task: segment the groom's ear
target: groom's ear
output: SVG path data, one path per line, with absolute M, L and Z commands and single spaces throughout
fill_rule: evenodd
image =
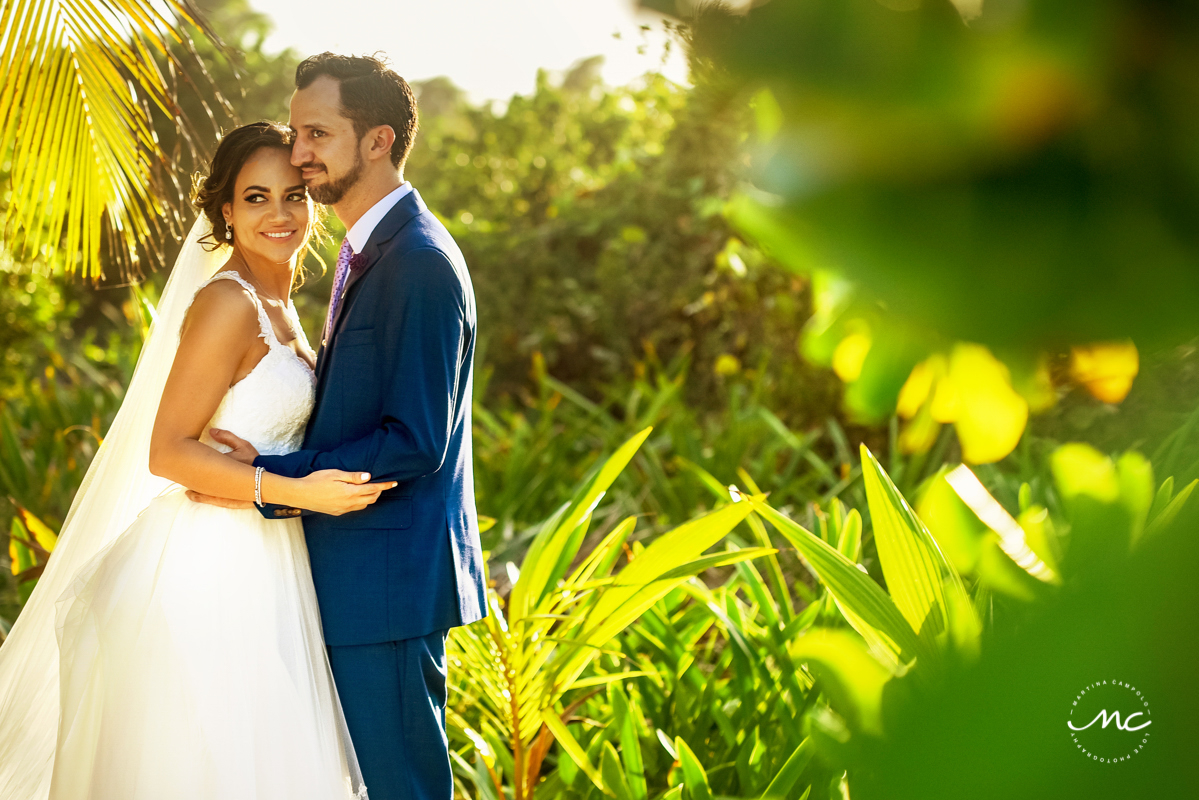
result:
M 371 129 L 367 132 L 366 137 L 369 145 L 368 150 L 368 158 L 375 159 L 381 157 L 390 158 L 391 149 L 395 142 L 396 136 L 394 129 L 389 125 L 381 125 Z

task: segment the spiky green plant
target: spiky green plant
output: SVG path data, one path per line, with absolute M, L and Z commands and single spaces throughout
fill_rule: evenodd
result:
M 639 671 L 587 676 L 583 674 L 598 655 L 610 651 L 610 642 L 675 587 L 705 569 L 741 562 L 773 551 L 763 547 L 703 555 L 753 510 L 748 503 L 737 503 L 699 517 L 661 535 L 634 556 L 620 572 L 612 572 L 637 521 L 633 516 L 616 525 L 576 566 L 575 562 L 597 505 L 650 433 L 648 427 L 627 441 L 596 472 L 573 499 L 542 525 L 527 553 L 505 604 L 491 591 L 489 617 L 452 633 L 449 656 L 457 701 L 449 717 L 473 743 L 488 772 L 482 790 L 502 798 L 509 786 L 514 800 L 531 800 L 536 790 L 543 761 L 554 740 L 601 791 L 610 791 L 600 770 L 594 766 L 568 728 L 573 708 L 561 706 L 568 692 L 643 674 Z M 470 765 L 456 753 L 459 769 L 471 772 Z

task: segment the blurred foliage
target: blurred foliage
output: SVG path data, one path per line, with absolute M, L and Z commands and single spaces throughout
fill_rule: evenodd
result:
M 712 52 L 738 81 L 769 87 L 781 112 L 777 133 L 756 160 L 760 185 L 783 200 L 779 207 L 748 201 L 744 213 L 788 222 L 769 242 L 795 266 L 836 266 L 886 302 L 893 314 L 945 336 L 995 347 L 1061 345 L 1132 337 L 1149 345 L 1176 341 L 1194 333 L 1189 311 L 1199 295 L 1194 228 L 1187 222 L 1199 203 L 1199 165 L 1192 156 L 1199 129 L 1196 37 L 1199 19 L 1192 4 L 1172 2 L 986 2 L 967 24 L 951 2 L 888 4 L 871 1 L 783 0 L 754 9 L 740 24 L 711 29 Z
M 725 200 L 744 171 L 741 146 L 747 122 L 744 106 L 716 92 L 678 87 L 659 75 L 647 75 L 642 84 L 613 90 L 602 86 L 595 77 L 595 62 L 584 61 L 555 82 L 543 71 L 531 96 L 514 96 L 504 105 L 469 106 L 446 80 L 419 85 L 423 127 L 405 173 L 461 243 L 475 283 L 492 393 L 517 395 L 527 386 L 530 358 L 540 352 L 549 373 L 595 400 L 605 384 L 656 357 L 667 362 L 686 352 L 694 366 L 684 391 L 689 402 L 710 408 L 722 383 L 743 372 L 764 378 L 763 389 L 784 419 L 819 419 L 835 410 L 834 383 L 795 357 L 796 324 L 810 312 L 807 281 L 791 276 L 732 234 L 721 212 Z
M 952 422 L 968 460 L 1001 463 L 969 473 L 947 466 L 926 484 L 917 504 L 942 552 L 895 561 L 871 496 L 874 537 L 890 593 L 917 633 L 932 620 L 954 637 L 954 602 L 939 602 L 935 572 L 961 574 L 986 632 L 979 655 L 949 660 L 930 682 L 924 664 L 887 682 L 878 705 L 869 674 L 856 672 L 857 709 L 826 730 L 822 751 L 846 769 L 847 783 L 858 797 L 1103 797 L 1143 793 L 1185 794 L 1197 784 L 1184 723 L 1196 710 L 1186 665 L 1199 649 L 1194 620 L 1174 621 L 1194 600 L 1194 509 L 1182 504 L 1194 484 L 1176 493 L 1173 477 L 1154 487 L 1155 465 L 1172 475 L 1194 470 L 1194 405 L 1188 366 L 1197 280 L 1193 215 L 1199 198 L 1195 64 L 1199 17 L 1193 4 L 1177 2 L 907 2 L 774 0 L 737 17 L 717 7 L 701 11 L 695 27 L 695 59 L 717 80 L 752 99 L 758 120 L 753 182 L 730 206 L 730 217 L 768 254 L 819 283 L 804 348 L 847 381 L 846 402 L 863 417 L 907 416 L 905 449 L 918 450 L 937 440 L 937 426 Z M 1153 743 L 1129 765 L 1087 765 L 1064 729 L 1070 697 L 1096 681 L 1127 680 L 1173 707 L 1154 717 Z M 1052 441 L 1070 427 L 1090 429 L 1108 444 L 1135 431 L 1153 443 L 1152 460 L 1131 452 L 1112 458 L 1089 446 Z M 938 568 L 905 605 L 888 562 Z M 1150 359 L 1179 371 L 1159 370 L 1140 397 L 1131 383 Z M 904 629 L 880 616 L 889 635 L 870 649 L 876 655 Z M 860 721 L 877 706 L 883 734 Z M 862 627 L 845 615 L 869 644 L 878 626 Z M 920 599 L 944 610 L 922 620 Z M 1023 435 L 1028 415 L 1039 410 L 1048 413 Z M 1135 410 L 1113 409 L 1127 395 Z
M 776 0 L 737 17 L 715 5 L 701 9 L 694 25 L 694 60 L 711 80 L 751 100 L 756 120 L 751 187 L 731 203 L 730 218 L 773 257 L 822 284 L 804 350 L 847 379 L 847 404 L 866 419 L 886 417 L 900 404 L 912 419 L 902 443 L 910 451 L 929 446 L 936 424 L 953 422 L 970 461 L 989 462 L 1011 453 L 1030 413 L 1051 406 L 1055 396 L 1042 356 L 1097 342 L 1135 342 L 1142 348 L 1176 344 L 1196 333 L 1188 311 L 1197 298 L 1196 241 L 1187 213 L 1199 203 L 1194 142 L 1199 129 L 1194 46 L 1199 18 L 1186 3 L 924 2 Z M 1127 345 L 1078 353 L 1070 378 L 1110 402 L 1121 400 L 1139 365 Z M 900 397 L 910 378 L 925 385 L 949 372 L 957 403 L 947 404 L 928 391 Z
M 894 693 L 890 699 L 888 736 L 868 742 L 853 757 L 857 796 L 869 798 L 958 797 L 966 789 L 971 797 L 995 798 L 1012 796 L 1090 798 L 1135 795 L 1150 789 L 1165 796 L 1186 796 L 1196 784 L 1195 762 L 1187 757 L 1187 722 L 1196 711 L 1188 665 L 1199 651 L 1199 633 L 1190 614 L 1175 612 L 1195 604 L 1194 502 L 1167 512 L 1173 492 L 1169 478 L 1152 498 L 1153 478 L 1133 454 L 1114 461 L 1074 444 L 1055 453 L 1055 488 L 1067 516 L 1052 518 L 1054 529 L 1069 528 L 1068 560 L 1062 562 L 1066 583 L 1060 590 L 1025 609 L 1020 624 L 1000 626 L 977 662 L 952 669 L 936 684 Z M 1124 681 L 1134 684 L 1149 705 L 1153 725 L 1147 746 L 1128 763 L 1096 764 L 1079 754 L 1065 726 L 1071 698 L 1096 681 Z M 1131 752 L 1133 736 L 1114 729 L 1103 734 L 1119 755 Z

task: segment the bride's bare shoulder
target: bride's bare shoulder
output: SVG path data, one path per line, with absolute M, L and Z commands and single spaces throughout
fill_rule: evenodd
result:
M 190 331 L 212 333 L 222 332 L 226 335 L 245 335 L 256 336 L 259 325 L 256 305 L 250 291 L 234 280 L 220 279 L 211 282 L 198 291 L 185 317 L 182 334 L 186 335 Z

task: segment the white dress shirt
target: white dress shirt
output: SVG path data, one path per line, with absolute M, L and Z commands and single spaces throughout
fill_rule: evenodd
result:
M 406 181 L 379 201 L 367 211 L 361 217 L 349 230 L 346 236 L 355 254 L 360 253 L 365 246 L 377 225 L 400 200 L 412 191 L 412 184 Z

